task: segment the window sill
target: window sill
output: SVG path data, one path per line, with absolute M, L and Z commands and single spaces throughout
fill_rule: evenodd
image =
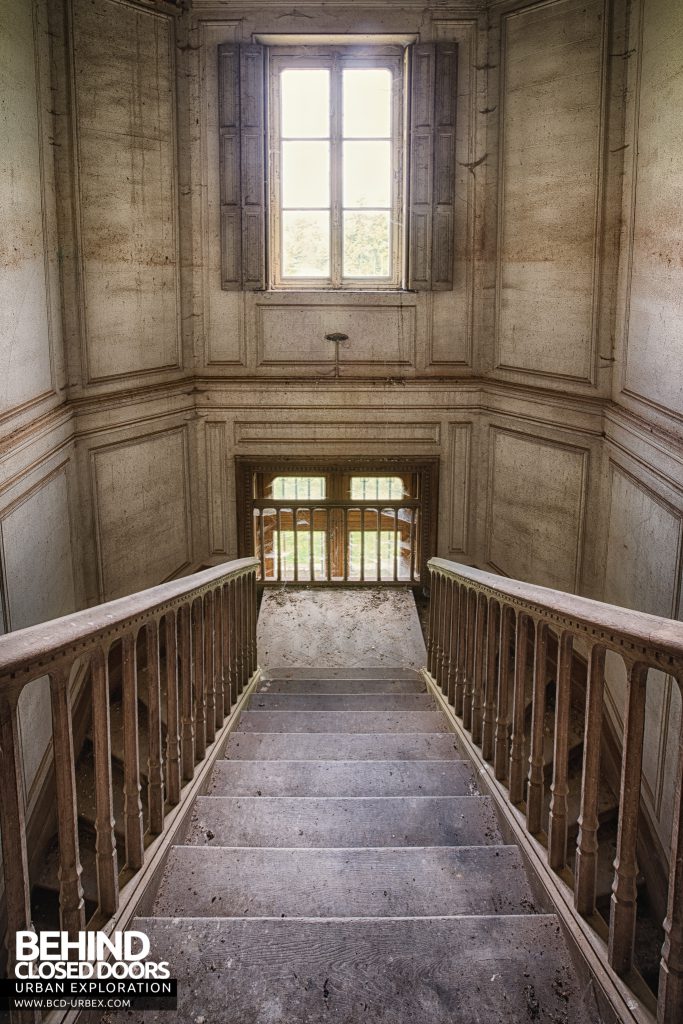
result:
M 322 297 L 332 297 L 336 299 L 345 297 L 352 298 L 365 297 L 394 299 L 406 296 L 417 296 L 417 291 L 404 288 L 359 288 L 355 289 L 349 288 L 338 289 L 328 288 L 283 288 L 273 287 L 262 291 L 258 291 L 251 293 L 262 298 L 267 297 L 275 297 L 279 299 L 286 297 L 295 300 L 300 297 L 310 298 L 311 296 Z

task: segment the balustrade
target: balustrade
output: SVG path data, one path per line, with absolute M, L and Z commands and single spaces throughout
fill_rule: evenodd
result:
M 427 666 L 434 680 L 500 782 L 507 785 L 509 802 L 521 810 L 528 833 L 547 844 L 548 869 L 565 876 L 571 860 L 568 848 L 569 747 L 572 691 L 572 668 L 577 647 L 588 651 L 580 803 L 573 886 L 575 913 L 589 919 L 595 915 L 602 733 L 607 652 L 620 656 L 627 671 L 626 705 L 621 741 L 622 753 L 617 842 L 607 952 L 609 967 L 625 980 L 633 968 L 637 904 L 637 848 L 648 670 L 669 674 L 683 688 L 683 624 L 501 577 L 438 559 L 428 562 L 431 583 Z M 670 875 L 657 1007 L 657 1024 L 679 1024 L 683 1019 L 683 735 L 681 731 L 669 859 Z M 554 687 L 551 800 L 547 810 L 545 796 L 549 687 Z M 550 643 L 557 652 L 554 681 L 551 677 Z M 533 651 L 533 667 L 528 687 L 529 652 Z M 661 676 L 655 675 L 648 685 L 661 685 Z
M 0 637 L 0 812 L 7 925 L 9 971 L 13 971 L 14 933 L 31 928 L 30 882 L 26 846 L 26 815 L 21 742 L 17 707 L 20 693 L 32 680 L 49 677 L 58 844 L 61 928 L 72 934 L 86 927 L 82 877 L 72 701 L 76 674 L 84 665 L 89 668 L 94 770 L 98 925 L 119 909 L 119 868 L 115 832 L 115 805 L 112 782 L 112 735 L 110 705 L 110 651 L 118 645 L 121 651 L 121 693 L 123 724 L 123 828 L 127 876 L 144 866 L 146 845 L 165 828 L 167 811 L 182 800 L 181 786 L 193 778 L 196 763 L 202 760 L 235 702 L 256 669 L 256 577 L 259 561 L 249 558 L 223 565 L 88 610 Z M 141 765 L 139 727 L 139 681 L 144 678 L 148 748 L 146 763 Z M 145 831 L 141 797 L 143 774 L 146 778 L 148 825 Z

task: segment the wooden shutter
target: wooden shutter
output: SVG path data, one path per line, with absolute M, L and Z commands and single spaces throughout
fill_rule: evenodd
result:
M 457 45 L 453 43 L 417 44 L 413 50 L 411 72 L 411 119 L 409 140 L 410 160 L 408 283 L 413 290 L 447 290 L 453 287 L 455 186 L 456 182 L 455 135 L 457 88 Z
M 226 290 L 260 290 L 266 287 L 265 88 L 264 77 L 264 46 L 230 43 L 219 45 L 218 52 L 220 159 L 221 242 L 222 288 Z

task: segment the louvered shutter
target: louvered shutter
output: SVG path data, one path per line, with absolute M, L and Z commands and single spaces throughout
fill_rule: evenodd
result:
M 409 288 L 416 290 L 447 290 L 453 287 L 455 187 L 456 183 L 455 138 L 457 74 L 457 45 L 453 43 L 417 44 L 412 53 L 411 88 L 409 226 L 408 277 Z
M 222 287 L 226 290 L 260 290 L 266 287 L 266 204 L 264 47 L 259 45 L 229 43 L 220 45 L 218 50 L 219 70 L 219 97 Z

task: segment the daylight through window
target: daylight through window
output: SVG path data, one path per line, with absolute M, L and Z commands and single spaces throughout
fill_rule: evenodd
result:
M 401 283 L 403 166 L 401 140 L 403 128 L 403 55 L 399 52 L 368 56 L 326 50 L 319 53 L 282 54 L 275 51 L 271 59 L 272 78 L 271 156 L 273 163 L 271 195 L 273 284 L 277 286 L 312 287 L 398 287 Z

